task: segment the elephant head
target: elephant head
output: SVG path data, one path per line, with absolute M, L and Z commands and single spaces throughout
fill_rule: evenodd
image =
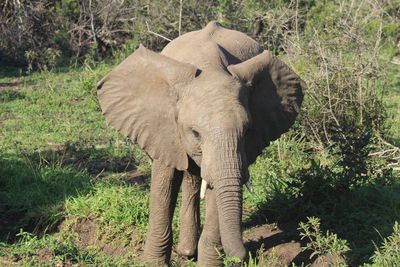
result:
M 247 180 L 248 165 L 253 163 L 264 147 L 288 130 L 293 123 L 299 111 L 303 96 L 304 82 L 281 61 L 266 51 L 247 60 L 215 69 L 203 68 L 179 61 L 141 47 L 98 83 L 98 94 L 101 108 L 109 124 L 138 143 L 151 157 L 179 170 L 187 170 L 190 157 L 201 169 L 201 175 L 211 189 L 215 190 L 222 244 L 226 254 L 244 259 L 246 253 L 242 241 L 241 223 L 242 209 L 242 186 Z

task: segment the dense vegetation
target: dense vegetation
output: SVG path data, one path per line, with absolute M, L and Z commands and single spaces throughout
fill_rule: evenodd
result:
M 304 106 L 295 127 L 265 150 L 249 169 L 255 190 L 254 194 L 245 193 L 244 222 L 246 236 L 254 235 L 256 227 L 262 225 L 283 230 L 283 240 L 294 240 L 303 246 L 302 252 L 290 264 L 298 266 L 326 261 L 339 266 L 399 266 L 400 258 L 400 84 L 399 60 L 400 50 L 400 1 L 349 0 L 302 1 L 279 0 L 265 1 L 140 1 L 11 0 L 0 3 L 0 201 L 0 265 L 109 265 L 114 266 L 141 265 L 139 258 L 147 225 L 150 161 L 139 148 L 107 126 L 99 110 L 95 87 L 96 82 L 115 65 L 135 50 L 140 42 L 155 50 L 160 50 L 168 41 L 186 32 L 200 28 L 213 18 L 227 27 L 246 32 L 296 70 L 308 85 Z M 272 245 L 268 238 L 257 240 L 250 238 L 246 245 L 251 253 L 249 266 L 281 266 L 285 264 L 277 244 Z M 193 265 L 193 261 L 173 257 L 176 264 Z M 228 266 L 232 259 L 224 259 Z

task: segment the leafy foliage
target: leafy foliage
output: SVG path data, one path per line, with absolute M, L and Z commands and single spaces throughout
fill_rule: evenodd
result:
M 311 258 L 317 256 L 330 255 L 334 255 L 341 257 L 343 257 L 350 249 L 346 240 L 343 240 L 337 237 L 337 235 L 328 231 L 325 234 L 321 233 L 320 226 L 320 219 L 313 217 L 308 217 L 307 223 L 300 222 L 299 227 L 301 231 L 300 235 L 302 239 L 307 238 L 309 241 L 304 249 L 308 249 L 312 251 Z
M 393 227 L 393 233 L 388 237 L 384 239 L 382 244 L 379 249 L 377 249 L 372 257 L 373 262 L 372 266 L 396 266 L 400 261 L 400 256 L 399 252 L 400 248 L 400 227 L 398 222 L 396 221 Z

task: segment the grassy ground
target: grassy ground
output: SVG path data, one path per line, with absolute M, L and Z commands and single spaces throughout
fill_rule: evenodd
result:
M 135 171 L 138 167 L 145 175 L 150 163 L 139 149 L 107 127 L 99 113 L 93 89 L 94 82 L 101 74 L 102 70 L 95 74 L 89 69 L 78 69 L 63 73 L 43 73 L 20 77 L 10 72 L 4 75 L 0 82 L 0 121 L 1 125 L 0 160 L 0 210 L 0 231 L 2 240 L 0 254 L 8 260 L 29 263 L 37 262 L 35 255 L 45 248 L 51 251 L 51 265 L 60 260 L 89 262 L 98 259 L 89 252 L 80 251 L 74 242 L 69 227 L 86 218 L 92 218 L 96 224 L 104 226 L 103 237 L 114 234 L 121 238 L 130 235 L 136 225 L 143 233 L 146 226 L 147 210 L 147 199 L 146 190 L 130 185 L 129 178 L 135 178 Z

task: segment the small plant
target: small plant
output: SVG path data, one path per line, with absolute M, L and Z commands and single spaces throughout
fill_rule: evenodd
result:
M 384 267 L 397 266 L 400 262 L 400 253 L 399 255 L 400 247 L 400 224 L 396 221 L 393 227 L 393 233 L 388 237 L 384 239 L 382 245 L 376 250 L 374 254 L 371 258 L 373 261 L 373 266 L 379 266 Z
M 300 222 L 299 227 L 301 239 L 308 239 L 309 241 L 305 247 L 303 247 L 303 250 L 311 250 L 312 252 L 309 259 L 320 257 L 321 256 L 334 255 L 340 258 L 345 258 L 345 254 L 350 251 L 348 244 L 348 242 L 337 237 L 337 235 L 328 231 L 324 234 L 321 232 L 320 225 L 320 219 L 315 217 L 307 217 L 307 223 Z
M 256 256 L 254 259 L 250 253 L 249 258 L 249 259 L 247 263 L 245 263 L 244 267 L 262 267 L 277 266 L 281 266 L 282 264 L 280 260 L 274 247 L 267 253 L 266 252 L 263 245 L 257 251 Z
M 223 257 L 223 266 L 229 267 L 232 266 L 240 266 L 241 262 L 242 261 L 238 258 L 234 257 L 230 258 L 226 257 Z
M 247 261 L 243 263 L 242 263 L 240 259 L 236 258 L 227 258 L 224 254 L 220 253 L 220 258 L 223 259 L 223 265 L 228 267 L 233 266 L 256 267 L 264 267 L 277 266 L 281 266 L 282 264 L 279 258 L 275 249 L 273 247 L 270 251 L 266 252 L 263 245 L 261 245 L 261 246 L 257 251 L 255 257 L 250 254 L 249 252 L 249 256 Z
M 50 48 L 46 48 L 48 49 L 44 50 L 43 55 L 42 57 L 45 63 L 44 66 L 45 70 L 49 69 L 52 70 L 57 64 L 57 63 L 61 56 L 61 51 L 58 49 Z
M 38 52 L 33 50 L 29 50 L 25 52 L 25 59 L 27 60 L 28 64 L 28 68 L 27 70 L 29 74 L 33 69 L 34 65 L 34 62 L 38 56 Z
M 57 64 L 61 56 L 61 51 L 57 49 L 51 48 L 47 48 L 43 51 L 29 50 L 25 52 L 25 58 L 28 64 L 28 68 L 27 69 L 28 73 L 32 72 L 34 69 L 38 69 L 42 71 L 48 71 L 53 69 Z

